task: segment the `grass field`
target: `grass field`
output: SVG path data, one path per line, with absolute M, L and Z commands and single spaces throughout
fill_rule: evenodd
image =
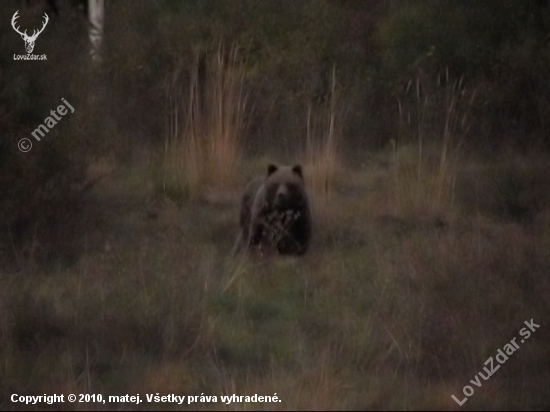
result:
M 239 190 L 247 179 L 264 171 L 264 159 L 246 160 L 231 189 L 203 191 L 197 198 L 163 188 L 162 156 L 143 158 L 124 165 L 97 166 L 104 176 L 87 196 L 83 212 L 85 219 L 76 245 L 58 244 L 59 248 L 77 247 L 81 252 L 73 265 L 39 265 L 22 253 L 20 269 L 0 274 L 0 409 L 42 409 L 47 405 L 29 406 L 10 403 L 10 394 L 81 393 L 112 395 L 140 394 L 143 404 L 63 404 L 63 409 L 399 409 L 547 409 L 550 405 L 549 297 L 550 293 L 550 179 L 547 156 L 499 156 L 484 162 L 468 156 L 455 168 L 449 194 L 433 203 L 437 175 L 424 174 L 421 182 L 406 167 L 415 158 L 404 148 L 372 154 L 336 173 L 330 196 L 313 192 L 314 236 L 309 254 L 300 258 L 270 256 L 230 257 L 237 229 Z M 493 356 L 532 319 L 541 327 L 479 388 L 469 383 Z M 217 403 L 152 404 L 145 401 L 145 394 L 218 396 Z M 281 403 L 221 403 L 221 395 L 277 395 Z M 476 391 L 461 408 L 450 396 L 462 399 L 465 384 Z

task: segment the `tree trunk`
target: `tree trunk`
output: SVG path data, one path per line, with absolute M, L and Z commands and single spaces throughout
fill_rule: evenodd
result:
M 90 25 L 89 32 L 89 36 L 91 44 L 91 48 L 90 52 L 93 60 L 98 64 L 101 60 L 101 46 L 103 38 L 105 7 L 105 0 L 88 0 L 88 9 Z

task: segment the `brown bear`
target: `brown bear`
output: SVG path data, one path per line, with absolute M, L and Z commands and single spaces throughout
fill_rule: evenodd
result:
M 236 254 L 242 247 L 256 246 L 274 248 L 282 255 L 302 255 L 307 251 L 311 235 L 311 215 L 301 165 L 277 167 L 269 163 L 266 176 L 257 177 L 248 184 L 242 197 L 240 213 L 240 232 L 232 254 Z

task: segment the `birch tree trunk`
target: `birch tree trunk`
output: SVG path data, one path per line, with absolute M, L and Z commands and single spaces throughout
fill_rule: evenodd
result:
M 89 31 L 89 37 L 91 45 L 90 53 L 93 61 L 100 64 L 101 58 L 101 47 L 103 38 L 105 7 L 105 0 L 88 0 L 88 9 L 90 26 Z

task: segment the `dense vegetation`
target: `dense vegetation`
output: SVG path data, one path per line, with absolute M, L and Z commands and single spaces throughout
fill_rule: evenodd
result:
M 550 258 L 550 79 L 550 1 L 488 0 L 477 2 L 431 0 L 141 0 L 108 2 L 101 64 L 91 64 L 83 1 L 3 1 L 0 7 L 0 217 L 0 409 L 25 408 L 10 402 L 10 394 L 77 393 L 129 394 L 226 395 L 278 394 L 281 404 L 233 404 L 226 408 L 379 409 L 458 408 L 451 394 L 462 400 L 462 389 L 531 318 L 542 327 L 464 404 L 463 409 L 548 409 Z M 314 206 L 315 230 L 311 252 L 302 259 L 228 257 L 237 227 L 238 195 L 247 179 L 264 171 L 268 161 L 303 162 Z M 47 61 L 14 61 L 12 55 L 24 53 L 23 42 L 8 23 L 18 8 L 22 27 L 37 25 L 46 9 L 51 22 L 37 40 L 34 54 L 47 54 Z M 29 136 L 63 97 L 75 107 L 40 142 Z M 22 154 L 16 145 L 21 138 L 31 138 L 33 150 Z M 221 403 L 190 406 L 224 408 Z M 140 407 L 178 407 L 146 404 Z

